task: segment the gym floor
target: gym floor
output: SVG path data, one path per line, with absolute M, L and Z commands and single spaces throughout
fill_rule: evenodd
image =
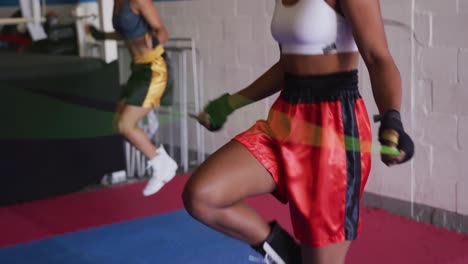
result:
M 137 181 L 104 188 L 98 188 L 58 197 L 4 207 L 0 209 L 0 263 L 39 263 L 56 264 L 71 263 L 168 263 L 222 263 L 230 264 L 253 263 L 259 260 L 258 255 L 246 245 L 209 229 L 190 217 L 183 208 L 181 193 L 189 174 L 183 174 L 178 176 L 157 194 L 150 197 L 143 197 L 140 193 L 146 181 Z M 354 264 L 403 264 L 407 263 L 442 264 L 457 264 L 468 263 L 468 235 L 463 235 L 394 215 L 379 209 L 362 207 L 363 226 L 361 235 L 351 248 L 347 263 Z M 271 196 L 262 196 L 249 199 L 248 203 L 255 207 L 265 219 L 276 219 L 291 232 L 288 207 L 279 203 Z

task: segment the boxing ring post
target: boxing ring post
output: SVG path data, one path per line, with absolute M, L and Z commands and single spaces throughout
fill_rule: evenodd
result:
M 199 56 L 195 41 L 191 38 L 172 38 L 165 47 L 169 54 L 171 53 L 176 53 L 178 58 L 178 67 L 179 71 L 178 75 L 179 101 L 179 109 L 180 113 L 178 113 L 181 132 L 180 137 L 181 165 L 186 173 L 188 170 L 191 162 L 189 159 L 189 144 L 188 121 L 188 113 L 190 112 L 197 113 L 201 111 L 201 107 L 200 103 L 202 102 L 201 94 L 202 94 L 200 87 L 204 87 L 201 84 L 202 79 L 198 69 L 203 63 Z M 200 125 L 196 124 L 195 132 L 196 152 L 197 156 L 195 162 L 196 164 L 200 164 L 204 159 L 205 148 L 204 143 L 203 131 Z M 192 87 L 188 86 L 188 58 L 190 55 L 191 63 Z M 188 92 L 191 87 L 193 92 L 193 99 L 194 107 L 189 112 Z
M 98 0 L 99 14 L 98 16 L 100 21 L 101 29 L 108 32 L 114 31 L 112 23 L 113 10 L 114 4 L 112 0 Z M 105 40 L 103 44 L 102 58 L 108 63 L 118 59 L 117 41 L 113 40 Z

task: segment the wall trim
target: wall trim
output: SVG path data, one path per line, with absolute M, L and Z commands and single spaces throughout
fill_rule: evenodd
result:
M 384 196 L 369 192 L 365 192 L 362 199 L 362 205 L 373 208 L 380 208 L 391 213 L 395 214 L 421 222 L 433 225 L 461 233 L 468 233 L 468 215 L 463 215 L 442 209 L 415 203 L 412 204 L 411 202 Z

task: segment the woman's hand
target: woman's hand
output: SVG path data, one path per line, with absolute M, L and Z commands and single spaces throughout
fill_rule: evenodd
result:
M 389 166 L 403 163 L 409 160 L 413 157 L 414 151 L 414 144 L 411 138 L 404 130 L 401 120 L 399 111 L 394 110 L 390 110 L 385 113 L 374 121 L 380 121 L 381 125 L 379 129 L 379 140 L 382 145 L 381 158 L 382 162 Z
M 213 131 L 217 131 L 221 129 L 226 121 L 229 115 L 235 110 L 229 102 L 229 97 L 232 96 L 226 93 L 219 97 L 214 100 L 209 102 L 206 106 L 203 112 L 199 113 L 196 118 L 200 124 L 207 128 L 208 130 Z
M 90 35 L 96 40 L 102 41 L 109 40 L 114 40 L 118 41 L 123 39 L 122 38 L 120 34 L 116 32 L 107 32 L 100 30 L 93 25 L 88 24 L 86 25 L 85 26 L 85 32 Z
M 385 129 L 379 136 L 379 140 L 382 146 L 381 157 L 382 162 L 388 166 L 391 166 L 400 163 L 405 159 L 406 153 L 402 150 L 398 150 L 398 142 L 399 134 L 395 130 L 389 129 Z
M 86 33 L 91 35 L 94 39 L 99 40 L 105 40 L 106 36 L 105 32 L 98 30 L 94 25 L 88 24 L 86 25 L 85 26 L 85 31 Z

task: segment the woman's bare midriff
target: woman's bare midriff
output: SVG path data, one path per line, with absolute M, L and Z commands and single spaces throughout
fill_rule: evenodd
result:
M 290 73 L 298 75 L 306 75 L 323 74 L 349 71 L 357 69 L 359 61 L 359 52 L 353 52 L 351 53 L 332 54 L 322 55 L 297 55 L 285 54 L 281 55 L 281 61 L 284 71 Z
M 125 44 L 129 51 L 133 58 L 134 57 L 139 56 L 144 54 L 152 50 L 153 45 L 152 40 L 150 37 L 143 37 L 145 36 L 137 38 L 125 40 Z

